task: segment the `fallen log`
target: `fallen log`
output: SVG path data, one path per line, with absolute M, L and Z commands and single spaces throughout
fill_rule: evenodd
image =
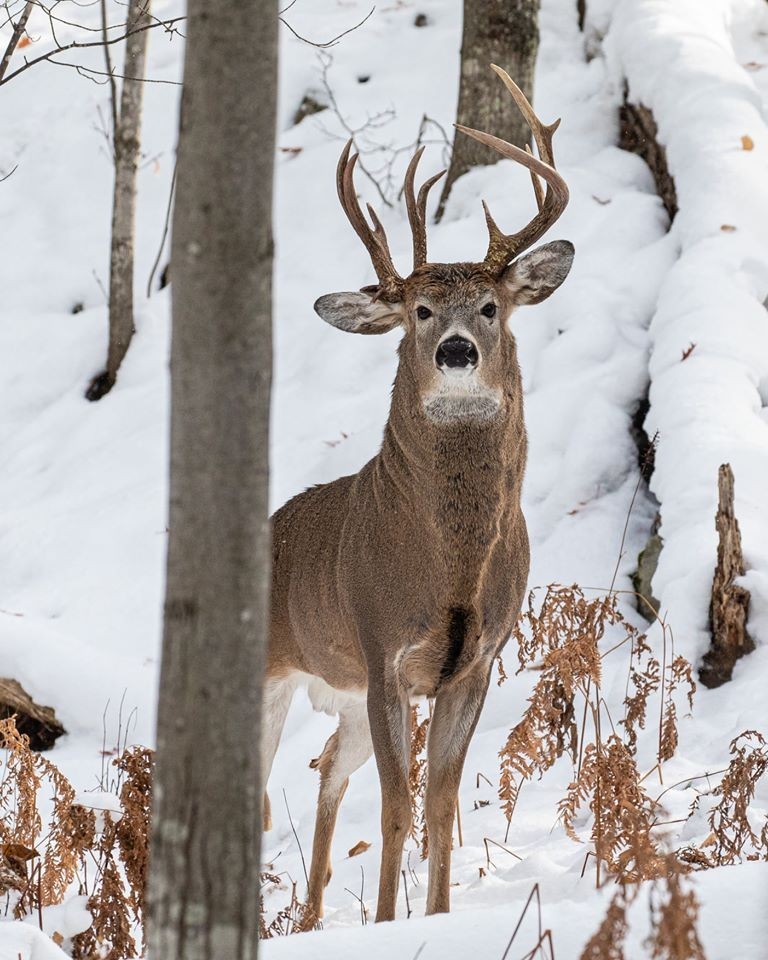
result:
M 0 678 L 0 719 L 15 717 L 17 730 L 29 738 L 31 750 L 44 751 L 52 748 L 57 738 L 66 732 L 64 727 L 57 719 L 53 708 L 35 703 L 18 682 L 9 678 Z

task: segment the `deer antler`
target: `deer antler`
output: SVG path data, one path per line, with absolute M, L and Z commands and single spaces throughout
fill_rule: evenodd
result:
M 484 263 L 491 272 L 497 273 L 504 269 L 511 261 L 538 240 L 561 215 L 568 203 L 569 193 L 565 181 L 555 168 L 552 140 L 561 120 L 548 125 L 543 124 L 536 115 L 526 97 L 505 71 L 492 63 L 492 68 L 505 84 L 531 129 L 538 149 L 539 158 L 535 157 L 530 150 L 523 150 L 494 136 L 457 124 L 457 129 L 524 166 L 530 171 L 538 206 L 538 213 L 522 230 L 510 235 L 504 234 L 496 224 L 485 201 L 483 205 L 489 233 L 489 243 Z M 547 188 L 543 198 L 538 176 L 545 181 Z
M 358 154 L 350 155 L 352 144 L 351 138 L 345 145 L 337 166 L 337 190 L 342 207 L 351 224 L 367 249 L 380 284 L 376 297 L 386 301 L 395 302 L 402 298 L 403 279 L 398 273 L 394 265 L 383 226 L 373 208 L 368 203 L 367 207 L 373 226 L 373 230 L 365 217 L 358 201 L 353 182 L 354 168 L 358 160 Z M 426 263 L 427 250 L 426 229 L 426 206 L 429 192 L 433 185 L 446 173 L 445 169 L 427 180 L 421 187 L 416 198 L 414 187 L 415 173 L 424 150 L 422 146 L 410 161 L 405 175 L 404 188 L 408 216 L 413 238 L 413 269 Z
M 413 239 L 413 270 L 427 262 L 426 213 L 426 206 L 429 192 L 432 187 L 447 172 L 443 170 L 426 181 L 419 190 L 417 199 L 415 195 L 414 184 L 416 171 L 425 148 L 422 146 L 414 155 L 408 166 L 404 181 L 404 189 L 407 211 Z
M 398 273 L 394 265 L 383 226 L 370 204 L 366 205 L 374 228 L 368 223 L 358 201 L 354 186 L 353 176 L 358 157 L 357 153 L 350 158 L 352 143 L 351 138 L 346 144 L 337 165 L 337 191 L 343 209 L 352 226 L 368 251 L 379 282 L 379 289 L 375 298 L 396 303 L 402 296 L 403 279 Z

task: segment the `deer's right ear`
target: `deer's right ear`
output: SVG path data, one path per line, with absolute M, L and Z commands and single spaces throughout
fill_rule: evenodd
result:
M 402 324 L 404 316 L 402 303 L 389 303 L 382 300 L 374 300 L 369 294 L 362 292 L 341 292 L 324 295 L 315 302 L 314 308 L 318 315 L 329 324 L 347 332 L 366 334 L 383 334 Z

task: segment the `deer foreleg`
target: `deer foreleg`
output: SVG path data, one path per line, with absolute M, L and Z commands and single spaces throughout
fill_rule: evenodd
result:
M 372 749 L 366 705 L 362 702 L 342 711 L 338 728 L 328 741 L 317 763 L 321 778 L 316 818 L 309 880 L 308 903 L 318 918 L 323 917 L 323 899 L 324 889 L 331 877 L 331 847 L 338 811 L 348 784 L 348 777 L 370 757 Z
M 427 784 L 425 800 L 427 831 L 429 844 L 427 914 L 447 912 L 450 906 L 450 872 L 452 835 L 458 791 L 467 750 L 484 702 L 490 675 L 490 664 L 483 663 L 459 681 L 443 688 L 437 695 L 429 729 L 427 753 Z
M 381 787 L 382 808 L 381 812 L 382 852 L 376 922 L 394 919 L 404 843 L 410 830 L 412 815 L 408 778 L 410 715 L 407 698 L 394 678 L 378 681 L 369 675 L 368 710 L 374 749 Z

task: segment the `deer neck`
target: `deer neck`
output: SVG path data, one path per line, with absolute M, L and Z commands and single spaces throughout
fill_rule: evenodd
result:
M 494 543 L 505 534 L 505 524 L 515 521 L 519 508 L 520 487 L 524 468 L 526 444 L 519 377 L 510 377 L 511 390 L 504 395 L 498 415 L 486 420 L 469 420 L 452 423 L 436 423 L 425 415 L 417 386 L 401 365 L 394 386 L 390 413 L 375 471 L 381 502 L 397 503 L 411 516 L 411 522 L 423 526 L 426 538 L 434 538 L 451 583 L 459 593 L 471 594 L 481 575 Z

